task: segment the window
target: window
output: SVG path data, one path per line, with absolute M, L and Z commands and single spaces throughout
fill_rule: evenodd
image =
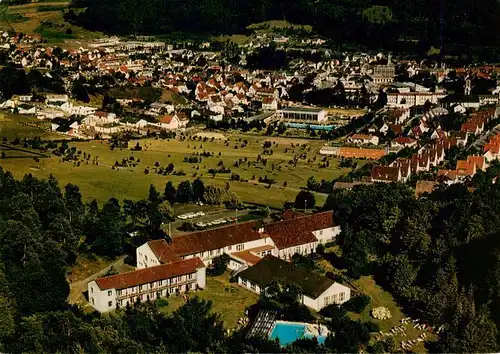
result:
M 122 292 L 121 290 L 117 290 L 117 296 L 121 296 Z
M 112 291 L 110 289 L 108 292 L 108 296 L 111 296 L 112 295 Z
M 323 230 L 320 230 L 319 233 L 320 236 L 323 235 Z
M 193 273 L 192 273 L 188 275 L 188 279 L 191 280 L 193 279 Z
M 108 303 L 108 307 L 112 307 L 112 301 L 109 301 Z
M 213 250 L 210 250 L 210 256 L 214 255 L 213 254 Z
M 344 302 L 345 298 L 345 293 L 343 292 L 339 294 L 339 302 Z
M 256 289 L 256 285 L 252 282 L 250 282 L 250 287 L 253 291 L 254 290 Z
M 147 263 L 148 259 L 147 255 L 144 256 L 144 257 L 144 258 Z
M 150 285 L 151 290 L 154 286 L 155 285 L 154 282 L 151 282 Z
M 237 246 L 236 244 L 236 249 L 237 251 L 241 251 L 244 250 L 244 244 L 238 244 Z
M 332 297 L 333 300 L 331 301 L 334 303 L 338 303 L 338 294 L 333 294 Z
M 230 246 L 232 245 L 228 246 L 228 251 L 231 251 L 232 250 L 232 246 Z
M 95 305 L 95 301 L 94 298 L 91 298 L 91 301 L 93 305 Z
M 142 285 L 139 285 L 139 291 L 142 291 Z
M 91 293 L 94 293 L 94 289 L 95 288 L 91 287 Z

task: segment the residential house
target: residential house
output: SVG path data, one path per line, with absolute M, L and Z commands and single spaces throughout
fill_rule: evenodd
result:
M 282 282 L 285 286 L 291 284 L 298 285 L 302 290 L 300 302 L 312 309 L 318 311 L 327 306 L 333 304 L 342 304 L 350 299 L 350 288 L 336 282 L 331 279 L 321 275 L 310 272 L 300 267 L 270 255 L 265 257 L 255 265 L 241 272 L 237 276 L 239 285 L 257 294 L 264 292 L 272 283 L 277 281 Z
M 124 307 L 140 302 L 153 301 L 163 297 L 176 294 L 183 293 L 190 290 L 203 289 L 206 285 L 206 267 L 200 258 L 190 258 L 192 259 L 181 260 L 144 269 L 140 269 L 130 272 L 98 278 L 88 283 L 88 296 L 90 305 L 101 313 Z
M 262 101 L 262 109 L 266 111 L 276 111 L 278 108 L 278 103 L 276 99 L 272 97 L 264 97 Z
M 414 139 L 410 137 L 405 137 L 401 136 L 396 138 L 391 141 L 391 147 L 396 148 L 403 148 L 407 147 L 412 148 L 417 146 L 417 140 Z
M 371 182 L 383 182 L 387 183 L 394 182 L 398 182 L 402 180 L 401 170 L 400 167 L 380 166 L 373 166 L 371 173 Z
M 163 129 L 171 130 L 178 129 L 180 126 L 180 122 L 176 115 L 165 115 L 160 119 L 159 123 L 159 127 Z
M 371 135 L 359 134 L 355 134 L 348 138 L 348 142 L 355 144 L 367 145 L 369 144 L 374 145 L 378 145 L 379 143 L 379 139 L 377 136 Z

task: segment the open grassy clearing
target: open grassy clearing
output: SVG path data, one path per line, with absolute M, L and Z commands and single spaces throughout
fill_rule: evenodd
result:
M 368 112 L 364 109 L 344 108 L 325 108 L 325 109 L 330 116 L 362 116 Z
M 221 276 L 213 277 L 207 276 L 206 290 L 199 291 L 189 294 L 189 297 L 197 296 L 203 299 L 212 301 L 213 306 L 212 311 L 220 314 L 226 329 L 231 329 L 235 327 L 239 318 L 244 317 L 244 310 L 249 306 L 257 302 L 258 296 L 244 289 L 233 283 L 230 283 L 228 273 Z M 167 299 L 168 305 L 160 309 L 167 313 L 173 312 L 185 303 L 182 296 L 172 296 Z
M 371 302 L 361 314 L 349 313 L 350 317 L 354 320 L 360 319 L 363 323 L 370 321 L 376 323 L 380 326 L 382 332 L 388 332 L 392 328 L 400 325 L 401 318 L 407 317 L 402 312 L 401 308 L 397 304 L 390 293 L 382 289 L 371 276 L 363 276 L 360 279 L 353 281 L 353 285 L 359 289 L 363 293 L 371 297 Z M 405 329 L 406 335 L 397 335 L 393 337 L 398 345 L 402 341 L 407 341 L 411 339 L 417 339 L 424 331 L 417 329 L 411 324 L 406 324 Z M 381 306 L 388 308 L 393 318 L 384 320 L 375 320 L 370 314 L 372 309 Z M 418 353 L 427 352 L 423 342 L 422 342 L 412 348 L 412 351 Z M 437 336 L 428 334 L 427 340 L 435 340 Z M 384 339 L 389 337 L 383 337 Z
M 98 277 L 104 276 L 107 270 L 112 266 L 120 273 L 128 272 L 134 270 L 135 268 L 124 263 L 124 256 L 114 260 L 108 260 L 100 258 L 93 259 L 89 259 L 83 256 L 79 256 L 70 271 L 67 278 L 70 285 L 70 293 L 68 297 L 68 302 L 71 304 L 78 304 L 84 307 L 84 309 L 91 310 L 91 308 L 86 299 L 84 294 L 87 290 L 87 286 L 89 282 Z
M 207 184 L 216 184 L 224 186 L 229 182 L 230 190 L 236 193 L 242 201 L 264 204 L 274 207 L 280 208 L 285 201 L 293 201 L 300 189 L 306 186 L 307 179 L 312 175 L 318 180 L 331 180 L 351 170 L 338 168 L 338 159 L 329 158 L 330 164 L 329 168 L 318 168 L 320 158 L 308 165 L 306 161 L 315 157 L 323 143 L 316 140 L 300 140 L 308 146 L 305 150 L 289 145 L 293 142 L 297 143 L 297 139 L 256 137 L 237 134 L 229 137 L 229 146 L 225 146 L 225 141 L 219 140 L 202 142 L 198 141 L 181 141 L 177 139 L 163 140 L 148 139 L 138 141 L 144 150 L 138 152 L 128 149 L 117 149 L 111 151 L 107 142 L 100 141 L 86 142 L 71 142 L 70 146 L 99 158 L 99 166 L 82 163 L 80 167 L 74 167 L 73 163 L 62 162 L 56 157 L 41 160 L 37 165 L 41 168 L 34 169 L 22 161 L 12 159 L 2 162 L 3 168 L 13 172 L 15 176 L 20 178 L 27 173 L 31 173 L 38 177 L 46 178 L 51 174 L 57 177 L 61 184 L 73 183 L 78 185 L 87 199 L 107 200 L 111 197 L 135 199 L 141 199 L 147 196 L 149 185 L 154 183 L 161 192 L 167 182 L 171 181 L 176 185 L 182 181 L 199 177 Z M 212 168 L 217 169 L 220 161 L 233 172 L 250 181 L 246 182 L 229 181 L 230 174 L 217 174 L 214 179 L 207 171 Z M 156 161 L 164 168 L 170 163 L 174 164 L 176 172 L 183 171 L 186 176 L 161 175 L 154 172 Z M 111 170 L 116 161 L 121 161 L 132 156 L 141 161 L 137 167 L 128 167 Z M 204 151 L 215 153 L 213 157 L 203 157 L 201 163 L 191 163 L 183 162 L 184 158 Z M 273 146 L 274 155 L 262 155 L 262 145 L 266 140 L 278 143 Z M 296 167 L 288 164 L 289 160 L 299 153 L 306 155 L 306 160 L 300 159 Z M 257 179 L 265 176 L 278 182 L 269 188 L 267 184 L 259 183 Z M 259 154 L 268 161 L 266 166 L 254 163 Z M 323 194 L 316 194 L 317 204 L 322 206 L 327 196 Z M 247 157 L 249 164 L 244 162 L 237 167 L 233 167 L 234 161 Z M 248 141 L 247 147 L 241 148 L 243 139 Z M 133 140 L 129 145 L 132 147 L 137 143 Z M 145 174 L 145 168 L 149 168 L 150 174 Z M 286 180 L 287 186 L 283 187 Z
M 50 132 L 50 123 L 45 123 L 35 118 L 28 117 L 4 112 L 0 112 L 0 139 L 6 137 L 10 140 L 16 138 L 22 139 L 26 138 L 28 139 L 36 137 L 47 140 L 56 139 L 63 139 L 64 135 L 57 134 Z
M 271 20 L 265 22 L 250 24 L 252 25 L 247 26 L 247 29 L 259 31 L 260 30 L 266 30 L 271 31 L 274 29 L 286 29 L 290 28 L 297 29 L 302 29 L 311 32 L 313 27 L 309 25 L 296 25 L 284 20 Z

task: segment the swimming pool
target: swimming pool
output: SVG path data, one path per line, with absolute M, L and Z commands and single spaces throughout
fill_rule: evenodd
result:
M 307 323 L 296 323 L 292 322 L 276 321 L 275 325 L 269 337 L 272 340 L 278 339 L 281 346 L 285 346 L 292 343 L 296 340 L 306 338 L 311 338 L 315 337 L 306 330 L 308 325 Z M 319 335 L 317 336 L 318 343 L 322 344 L 325 342 L 326 336 Z

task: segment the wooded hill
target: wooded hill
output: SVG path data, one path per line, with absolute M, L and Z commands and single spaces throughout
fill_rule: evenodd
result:
M 165 34 L 173 32 L 207 33 L 211 34 L 232 33 L 243 33 L 248 25 L 268 20 L 285 19 L 293 23 L 312 25 L 315 31 L 330 38 L 337 44 L 353 44 L 365 46 L 369 48 L 416 49 L 427 51 L 431 45 L 439 49 L 440 44 L 440 17 L 444 19 L 443 28 L 445 48 L 462 53 L 476 46 L 487 46 L 496 47 L 500 42 L 500 33 L 496 30 L 500 12 L 500 3 L 495 0 L 472 1 L 462 0 L 443 0 L 443 9 L 440 0 L 254 0 L 245 1 L 227 0 L 151 0 L 147 1 L 135 0 L 73 0 L 73 7 L 87 7 L 86 11 L 77 16 L 71 12 L 67 15 L 67 19 L 91 29 L 118 34 Z

